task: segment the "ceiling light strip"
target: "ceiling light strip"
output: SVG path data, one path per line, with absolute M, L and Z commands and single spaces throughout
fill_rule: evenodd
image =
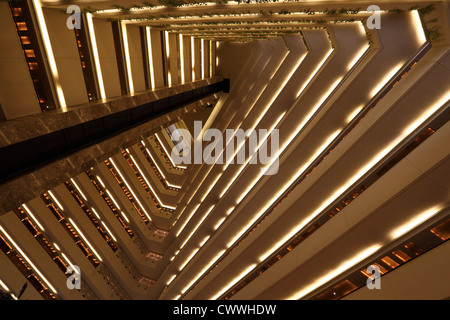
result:
M 187 169 L 187 167 L 179 165 L 176 165 L 173 160 L 170 153 L 168 151 L 162 142 L 158 134 L 156 132 L 155 135 L 159 143 L 162 147 L 165 153 L 169 159 L 172 165 L 177 168 L 183 169 Z
M 77 232 L 82 238 L 92 251 L 99 261 L 103 261 L 97 252 L 78 227 L 70 217 L 68 219 L 71 225 L 75 228 Z
M 125 179 L 121 172 L 116 165 L 112 158 L 110 156 L 109 160 L 127 187 L 130 192 L 136 200 L 143 211 L 149 220 L 152 221 L 151 217 L 150 216 L 140 201 L 137 197 L 133 190 Z M 121 209 L 118 206 L 119 210 Z
M 128 39 L 127 26 L 125 22 L 121 21 L 122 36 L 124 49 L 125 58 L 126 66 L 126 71 L 127 73 L 129 86 L 130 94 L 134 94 L 134 84 L 132 74 L 131 63 L 130 56 Z
M 146 36 L 148 52 L 148 57 L 150 73 L 151 84 L 151 88 L 154 89 L 155 87 L 155 78 L 153 60 L 152 47 L 151 38 L 151 34 L 150 27 L 147 26 L 145 29 L 146 31 Z
M 54 84 L 56 88 L 56 91 L 60 107 L 65 111 L 67 107 L 63 91 L 60 82 L 56 62 L 53 51 L 48 31 L 45 20 L 44 14 L 42 10 L 41 1 L 39 0 L 32 0 L 33 2 L 39 26 L 43 40 L 44 47 L 46 52 Z
M 140 174 L 143 178 L 153 194 L 154 195 L 161 206 L 175 211 L 176 207 L 167 205 L 162 202 L 155 191 L 150 183 L 147 179 L 143 172 L 140 168 L 135 160 L 128 150 L 128 149 L 126 150 L 129 155 L 131 160 Z
M 278 192 L 276 196 L 271 199 L 262 211 L 257 214 L 258 217 L 262 215 L 287 189 L 298 177 L 310 164 L 308 164 L 303 166 L 285 186 Z M 423 113 L 422 117 L 419 118 L 412 127 L 416 128 L 419 121 L 420 123 L 424 121 L 435 112 L 437 111 L 444 102 L 450 99 L 450 90 L 432 107 L 428 109 L 428 111 Z M 308 218 L 303 221 L 295 228 L 289 233 L 289 237 L 285 236 L 283 240 L 290 238 L 294 234 L 298 232 L 298 228 L 302 227 L 315 216 L 316 216 L 318 211 L 322 211 L 323 205 L 320 209 L 315 211 L 315 213 Z M 233 240 L 228 243 L 228 247 L 231 248 L 239 239 L 245 232 L 248 228 L 252 226 L 257 219 L 247 225 L 246 228 L 241 229 L 242 231 L 237 233 Z M 305 120 L 297 129 L 294 134 L 291 135 L 291 140 L 299 133 L 301 129 L 309 120 Z M 332 49 L 327 56 L 322 61 L 322 63 L 325 63 L 332 51 Z M 272 251 L 271 253 L 267 253 L 261 257 L 261 259 L 273 253 Z M 283 150 L 289 145 L 290 141 L 281 148 Z M 341 194 L 347 188 L 341 188 L 340 190 Z M 301 91 L 300 89 L 299 96 L 303 90 L 308 85 L 305 85 Z M 339 191 L 334 194 L 333 201 Z M 312 80 L 313 76 L 308 79 L 308 82 Z M 358 63 L 356 59 L 353 59 L 354 63 Z M 373 160 L 380 159 L 383 157 L 378 157 Z M 330 93 L 334 91 L 334 89 L 330 89 Z M 316 112 L 311 112 L 310 115 L 311 116 Z M 192 283 L 194 283 L 199 279 L 195 279 Z M 321 69 L 318 67 L 315 72 Z M 280 241 L 276 244 L 280 244 L 283 242 Z M 387 154 L 382 152 L 383 156 Z M 327 100 L 322 98 L 322 102 L 323 101 Z M 335 83 L 336 87 L 339 83 Z M 409 132 L 412 130 L 408 130 Z

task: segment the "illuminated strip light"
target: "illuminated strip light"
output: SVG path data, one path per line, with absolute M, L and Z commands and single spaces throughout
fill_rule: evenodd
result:
M 212 297 L 211 296 L 210 300 L 215 300 L 218 298 L 225 292 L 230 288 L 236 284 L 240 279 L 246 275 L 257 266 L 257 264 L 253 264 L 249 266 L 241 273 L 228 283 L 227 286 L 224 287 L 217 293 Z
M 213 75 L 213 48 L 212 41 L 209 41 L 209 77 L 212 77 Z
M 178 275 L 174 275 L 167 281 L 166 285 L 169 286 L 176 277 Z
M 105 190 L 107 193 L 109 197 L 113 202 L 119 211 L 120 210 L 121 210 L 118 204 L 112 195 L 109 191 L 110 190 L 105 189 Z
M 259 150 L 262 144 L 264 144 L 273 131 L 278 125 L 282 119 L 283 119 L 287 112 L 284 112 L 278 119 L 275 123 L 273 127 L 269 130 L 266 136 L 260 142 L 257 147 L 253 156 L 253 157 L 249 157 L 246 162 L 242 165 L 240 170 L 237 172 L 233 178 L 229 183 L 223 190 L 219 197 L 222 198 L 224 194 L 225 194 L 241 173 L 247 166 L 249 162 L 250 162 L 252 158 L 257 156 Z M 236 201 L 239 203 L 243 197 Z
M 340 274 L 351 268 L 365 259 L 380 249 L 382 245 L 373 245 L 341 264 L 338 268 L 323 276 L 306 287 L 302 289 L 289 298 L 287 299 L 299 299 L 328 282 Z M 392 241 L 399 238 L 437 214 L 445 207 L 441 205 L 437 205 L 417 215 L 409 221 L 397 228 L 391 231 L 390 236 Z
M 391 231 L 390 235 L 393 241 L 394 240 L 398 238 L 399 238 L 418 226 L 426 221 L 441 211 L 444 207 L 445 206 L 439 205 L 432 207 L 427 210 L 422 212 L 411 219 L 402 225 Z
M 131 223 L 130 222 L 128 218 L 123 211 L 120 211 L 120 213 L 124 218 L 127 222 L 127 223 Z
M 386 74 L 383 78 L 378 84 L 372 91 L 370 94 L 371 96 L 375 96 L 388 82 L 402 67 L 404 65 L 401 63 L 399 63 L 388 72 Z
M 182 271 L 184 268 L 191 260 L 198 251 L 199 251 L 200 247 L 196 249 L 195 249 L 191 254 L 184 262 L 181 266 L 180 265 L 179 271 Z
M 99 86 L 101 99 L 105 99 L 106 95 L 104 86 L 103 77 L 101 70 L 100 62 L 97 45 L 93 21 L 92 14 L 88 13 L 86 15 L 89 33 L 90 37 L 90 41 L 92 46 L 92 51 L 95 64 L 95 70 Z
M 174 210 L 177 208 L 175 207 L 163 204 L 161 200 L 147 179 L 138 165 L 131 154 L 129 152 L 127 148 L 126 152 L 127 151 L 133 163 L 136 167 L 139 172 L 144 179 L 146 183 L 149 187 L 156 198 L 161 206 L 162 206 L 169 209 Z
M 273 97 L 271 101 L 267 106 L 265 110 L 261 113 L 259 119 L 255 123 L 252 129 L 248 130 L 251 132 L 255 129 L 268 110 L 272 105 L 272 104 L 279 95 L 284 88 L 287 83 L 306 57 L 307 53 L 301 56 L 295 67 L 291 71 L 291 72 L 285 79 L 284 83 L 280 87 L 277 93 Z M 233 160 L 244 145 L 246 141 L 245 139 L 241 143 L 236 149 L 234 154 L 226 164 L 222 172 L 225 171 L 231 162 Z M 209 192 L 215 185 L 219 179 L 221 175 L 219 175 L 216 179 L 211 185 L 208 192 L 203 197 L 202 201 L 205 199 Z M 270 134 L 274 130 L 276 126 L 281 120 L 285 114 L 284 112 L 279 118 L 276 123 L 270 131 Z M 237 174 L 232 180 L 231 184 L 223 190 L 220 197 L 222 197 L 225 193 L 230 185 L 232 184 L 237 177 Z M 281 62 L 277 69 L 279 68 L 286 58 L 286 55 Z M 228 144 L 234 137 L 234 136 L 226 143 Z M 257 149 L 258 150 L 262 144 L 261 142 Z M 223 154 L 224 150 L 223 148 L 220 153 Z M 185 225 L 179 231 L 180 233 L 183 229 Z M 245 168 L 245 164 L 241 170 L 241 171 Z M 269 136 L 269 133 L 264 140 Z M 191 215 L 195 214 L 196 208 L 195 211 Z M 246 162 L 248 163 L 250 159 Z
M 427 40 L 422 23 L 418 10 L 413 10 L 413 12 L 414 26 L 416 27 L 417 35 L 418 42 L 423 44 L 423 43 L 427 42 Z
M 114 241 L 117 242 L 117 240 L 110 230 L 102 220 L 101 223 L 105 228 Z
M 176 236 L 177 238 L 178 236 L 184 228 L 186 225 L 190 220 L 199 207 L 200 205 L 199 203 L 192 211 L 189 216 L 185 221 L 183 225 L 177 233 Z
M 412 125 L 408 126 L 408 129 L 403 131 L 399 136 L 380 152 L 372 158 L 370 162 L 366 163 L 360 170 L 323 202 L 319 208 L 318 208 L 310 215 L 292 229 L 274 246 L 263 255 L 260 257 L 260 261 L 264 260 L 270 255 L 280 248 L 280 246 L 297 233 L 311 221 L 327 207 L 333 203 L 338 197 L 357 181 L 390 152 L 405 138 L 434 113 L 446 102 L 450 99 L 450 90 L 445 96 L 421 115 Z
M 191 57 L 192 73 L 191 78 L 192 76 L 192 81 L 196 80 L 195 79 L 195 56 L 194 43 L 194 39 L 191 35 Z
M 53 79 L 56 89 L 59 103 L 61 108 L 64 109 L 67 107 L 63 91 L 60 83 L 59 78 L 55 57 L 54 56 L 52 47 L 46 24 L 44 16 L 42 9 L 40 0 L 33 0 L 33 2 L 37 17 L 44 45 Z
M 176 165 L 173 161 L 171 157 L 171 153 L 169 153 L 159 137 L 157 133 L 155 133 L 155 135 L 163 149 L 173 166 L 179 168 L 183 169 L 187 169 L 187 167 L 186 166 Z
M 207 236 L 202 242 L 197 249 L 193 251 L 189 258 L 188 257 L 179 269 L 179 271 L 182 271 L 187 264 L 202 247 L 208 240 L 210 237 L 211 236 Z
M 150 73 L 151 87 L 153 90 L 155 87 L 155 80 L 154 69 L 152 51 L 151 36 L 150 27 L 147 26 L 146 29 L 146 34 L 148 53 L 148 57 Z
M 59 251 L 60 251 L 61 254 L 64 259 L 69 265 L 70 266 L 72 267 L 72 270 L 76 272 L 77 270 L 72 263 L 67 257 L 61 250 L 59 246 L 55 243 L 53 243 L 53 246 Z
M 102 180 L 99 176 L 96 176 L 97 179 L 103 187 L 104 188 L 106 189 L 105 185 Z
M 14 300 L 18 300 L 18 299 L 13 293 L 12 294 L 10 290 L 2 280 L 0 278 L 0 287 L 2 287 L 4 291 L 10 295 Z
M 31 211 L 27 206 L 26 204 L 22 204 L 21 206 L 25 209 L 28 214 L 32 219 L 39 227 L 42 231 L 45 231 L 43 227 L 36 218 Z
M 277 92 L 272 98 L 270 102 L 266 105 L 266 107 L 263 112 L 261 112 L 259 117 L 255 122 L 253 126 L 247 131 L 249 132 L 253 132 L 259 123 L 265 115 L 284 88 L 285 86 L 291 78 L 292 76 L 306 57 L 307 53 L 306 53 L 302 56 L 301 56 L 296 65 L 291 71 L 290 73 L 285 79 L 283 83 L 279 88 Z M 234 158 L 245 144 L 246 140 L 245 140 L 241 142 L 240 146 L 236 148 L 237 150 L 231 158 L 226 164 L 224 170 L 226 170 L 229 165 Z M 282 63 L 284 63 L 286 56 L 285 57 L 278 68 L 277 69 L 281 66 Z M 248 110 L 247 114 L 244 118 L 252 111 Z M 234 137 L 233 135 L 232 140 Z
M 337 130 L 327 138 L 325 142 L 318 148 L 317 148 L 315 152 L 300 168 L 282 188 L 267 202 L 263 209 L 260 210 L 251 221 L 251 222 L 244 226 L 228 244 L 228 247 L 231 247 L 250 227 L 254 224 L 256 220 L 260 218 L 273 204 L 299 176 L 305 172 L 313 161 L 324 151 L 340 132 L 341 131 Z M 246 194 L 248 193 L 257 181 L 254 181 L 250 187 L 246 189 Z M 264 173 L 263 170 L 261 174 L 257 179 L 259 180 Z M 265 255 L 259 259 L 264 259 Z M 286 237 L 284 240 L 289 238 Z M 273 251 L 271 249 L 270 253 Z M 281 245 L 281 242 L 278 243 Z
M 87 198 L 86 197 L 76 183 L 72 177 L 71 179 L 70 179 L 73 184 L 79 193 L 80 193 L 83 198 L 83 199 L 87 201 Z
M 193 230 L 184 242 L 180 247 L 180 251 L 190 239 L 192 236 L 197 230 L 209 214 L 213 209 L 214 209 L 215 205 L 212 205 L 205 213 L 201 219 L 193 229 Z
M 183 83 L 185 82 L 185 78 L 184 61 L 184 52 L 183 39 L 183 35 L 181 34 L 179 34 L 179 38 L 180 54 L 180 60 L 181 78 L 181 82 Z
M 164 31 L 165 35 L 164 37 L 165 43 L 165 45 L 166 57 L 169 64 L 169 68 L 167 68 L 168 78 L 168 86 L 171 86 L 172 84 L 172 77 L 170 67 L 170 51 L 169 40 L 169 36 L 168 31 Z
M 100 261 L 102 261 L 101 257 L 100 257 L 96 251 L 87 239 L 78 227 L 70 217 L 68 219 L 72 225 L 73 225 L 76 230 L 80 235 L 89 247 L 98 259 Z
M 203 80 L 205 77 L 205 60 L 204 43 L 204 39 L 201 39 L 201 62 L 202 60 L 201 67 L 201 76 Z
M 305 83 L 298 92 L 297 94 L 297 98 L 299 97 L 310 83 L 325 63 L 326 61 L 330 56 L 333 53 L 334 49 L 330 49 L 322 61 L 318 63 L 316 68 L 311 74 L 311 75 Z
M 215 261 L 226 252 L 225 248 L 224 250 L 220 251 L 210 262 L 206 264 L 206 268 L 205 266 L 194 278 L 187 286 L 182 289 L 182 293 L 180 294 L 183 294 L 197 281 L 198 277 L 207 271 L 212 263 Z M 177 299 L 182 295 L 180 295 L 175 298 L 176 299 Z
M 94 210 L 96 209 L 92 207 L 90 208 L 91 210 L 97 218 L 98 220 L 102 220 L 101 219 L 96 210 Z
M 0 224 L 0 230 L 8 239 L 13 245 L 14 247 L 26 261 L 42 279 L 52 291 L 57 295 L 57 291 L 43 275 L 30 259 L 21 249 L 10 236 L 4 229 Z
M 47 191 L 48 193 L 57 205 L 58 206 L 60 210 L 64 211 L 64 210 L 62 206 L 55 196 L 54 195 L 50 190 Z
M 263 210 L 258 213 L 257 217 L 263 214 L 272 204 L 277 199 L 285 192 L 285 188 L 290 186 L 310 164 L 309 162 L 303 166 L 279 192 L 268 203 Z M 321 105 L 317 105 L 315 109 L 305 119 L 291 136 L 287 143 L 280 149 L 279 154 L 289 145 L 292 140 L 300 131 L 303 127 L 308 122 L 310 117 L 312 117 L 316 110 Z M 422 115 L 421 119 L 425 118 L 423 121 L 438 109 L 437 106 L 441 106 L 443 102 L 449 100 L 450 96 L 450 92 L 448 92 L 432 109 Z M 332 48 L 315 70 L 312 76 L 308 80 L 299 92 L 298 95 L 299 97 L 303 91 L 331 54 L 334 50 Z M 228 247 L 230 247 L 241 237 L 244 232 L 254 224 L 254 220 L 234 236 L 233 240 L 228 243 Z M 298 231 L 297 228 L 294 228 L 295 231 L 290 233 L 277 243 L 277 245 L 281 245 L 283 243 Z M 334 133 L 323 146 L 323 150 L 316 152 L 318 156 L 334 138 L 339 133 Z M 331 94 L 342 79 L 338 79 L 330 89 L 328 94 Z M 262 262 L 271 252 L 263 255 L 260 259 Z M 321 99 L 322 103 L 326 100 L 326 96 Z M 299 226 L 303 227 L 306 223 L 302 222 Z M 353 59 L 355 64 L 359 59 Z M 357 53 L 358 56 L 365 53 Z M 314 217 L 311 218 L 304 221 L 308 221 Z M 252 189 L 250 187 L 247 192 Z M 275 251 L 272 248 L 271 251 Z
M 376 252 L 381 248 L 381 245 L 375 244 L 365 249 L 358 253 L 354 256 L 340 264 L 339 266 L 331 271 L 325 275 L 316 280 L 291 296 L 286 299 L 291 300 L 297 300 L 303 297 L 309 293 L 330 281 L 337 276 L 361 262 Z
M 151 153 L 147 147 L 145 147 L 147 153 L 150 157 L 152 161 L 161 175 L 165 181 L 167 185 L 171 187 L 180 189 L 181 187 L 182 186 L 172 184 L 168 181 L 160 167 L 159 167 L 157 163 L 153 157 Z M 144 142 L 142 140 L 141 143 L 145 146 Z
M 150 152 L 146 146 L 145 148 L 146 150 L 148 155 L 149 155 L 153 163 L 154 163 L 161 175 L 166 181 L 167 182 L 166 178 L 163 172 L 160 168 Z M 142 140 L 141 142 L 144 144 L 144 147 L 145 145 Z
M 145 209 L 144 207 L 136 196 L 134 192 L 131 188 L 128 183 L 124 178 L 124 177 L 121 172 L 115 164 L 111 157 L 109 160 L 114 167 L 115 169 L 118 173 L 130 192 L 132 193 L 133 197 L 134 197 L 149 220 L 152 221 L 151 217 L 149 215 Z
M 129 49 L 128 38 L 127 29 L 126 24 L 122 21 L 121 21 L 124 50 L 125 56 L 126 66 L 130 93 L 133 94 L 134 92 L 134 85 L 132 76 L 131 65 Z

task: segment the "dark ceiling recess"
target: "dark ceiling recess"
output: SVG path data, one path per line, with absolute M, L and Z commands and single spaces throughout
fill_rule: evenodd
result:
M 229 92 L 229 79 L 225 79 L 219 82 L 181 93 L 99 118 L 31 139 L 0 148 L 0 184 L 54 161 L 65 157 L 84 148 L 91 146 L 170 112 L 218 92 Z

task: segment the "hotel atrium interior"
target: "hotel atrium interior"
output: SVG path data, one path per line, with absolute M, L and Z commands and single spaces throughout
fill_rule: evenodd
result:
M 450 300 L 450 105 L 450 0 L 240 0 L 236 1 L 218 0 L 22 0 L 0 2 L 0 300 Z M 187 161 L 197 154 L 201 161 Z M 270 162 L 260 161 L 270 153 Z

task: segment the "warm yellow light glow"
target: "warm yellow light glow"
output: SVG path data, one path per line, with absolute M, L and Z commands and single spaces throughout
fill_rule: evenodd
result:
M 184 50 L 183 39 L 183 35 L 181 34 L 179 34 L 179 38 L 180 56 L 181 82 L 183 83 L 185 82 L 185 78 L 184 61 Z
M 181 228 L 177 231 L 176 236 L 177 238 L 178 236 L 182 231 L 186 225 L 190 220 L 199 207 L 200 205 L 199 203 L 192 211 L 188 217 L 184 222 Z
M 80 193 L 83 198 L 83 199 L 87 201 L 87 198 L 86 197 L 76 183 L 72 177 L 71 179 L 70 179 L 73 184 L 79 193 Z
M 106 188 L 105 185 L 102 180 L 99 176 L 96 176 L 97 179 L 103 187 L 104 188 Z
M 137 163 L 134 159 L 132 155 L 130 154 L 128 150 L 127 151 L 131 160 L 137 169 L 140 174 L 143 178 L 153 194 L 156 198 L 158 202 L 161 206 L 175 211 L 176 207 L 167 205 L 163 203 L 150 183 L 147 179 L 143 172 L 140 168 Z
M 168 31 L 164 31 L 165 48 L 167 61 L 169 64 L 170 67 L 170 50 L 169 39 L 169 35 Z M 172 84 L 172 79 L 171 72 L 170 68 L 167 68 L 168 80 L 168 86 L 171 86 Z
M 105 99 L 107 97 L 106 96 L 103 79 L 98 51 L 96 38 L 95 33 L 93 21 L 92 14 L 88 13 L 86 15 L 88 28 L 89 32 L 92 49 L 93 58 L 94 58 L 96 77 L 97 75 L 98 84 L 100 91 L 100 95 L 101 99 Z
M 134 198 L 136 200 L 143 211 L 144 213 L 151 222 L 152 220 L 150 216 L 145 209 L 145 208 L 137 197 L 133 190 L 130 186 L 127 181 L 124 177 L 121 172 L 118 168 L 111 157 L 109 160 L 115 169 L 118 173 L 122 180 L 125 184 L 128 190 L 130 191 Z
M 64 210 L 62 206 L 55 196 L 54 195 L 50 190 L 47 191 L 48 193 L 51 197 L 55 203 L 56 203 L 60 210 L 64 211 Z
M 195 77 L 195 50 L 194 43 L 194 39 L 191 35 L 191 57 L 192 75 L 192 81 L 196 80 Z
M 200 226 L 207 217 L 212 210 L 214 209 L 215 205 L 212 205 L 204 214 L 200 220 L 197 224 L 193 229 L 189 236 L 188 236 L 184 242 L 180 247 L 180 251 L 190 239 Z
M 359 113 L 363 108 L 365 106 L 360 106 L 353 110 L 353 111 L 347 118 L 347 120 L 346 118 L 347 123 L 351 122 Z
M 101 223 L 104 227 L 115 242 L 117 242 L 117 240 L 110 230 L 102 220 Z
M 418 10 L 414 10 L 412 11 L 413 17 L 413 21 L 415 29 L 416 27 L 417 36 L 417 40 L 419 44 L 423 44 L 428 41 L 427 40 L 422 23 L 420 17 Z
M 395 66 L 396 67 L 391 68 L 388 72 L 386 72 L 384 76 L 378 83 L 371 92 L 370 94 L 372 97 L 376 95 L 387 83 L 387 82 L 391 80 L 391 79 L 400 69 L 403 65 L 403 63 L 400 63 Z
M 224 217 L 220 219 L 217 224 L 213 227 L 215 231 L 216 230 L 222 225 L 222 224 L 226 219 L 226 217 Z
M 212 41 L 209 41 L 209 77 L 212 77 L 213 75 L 213 48 Z
M 44 47 L 47 54 L 48 61 L 52 75 L 53 81 L 54 82 L 60 107 L 64 110 L 67 108 L 64 95 L 60 82 L 56 62 L 54 56 L 52 47 L 45 20 L 40 0 L 33 0 L 33 2 L 38 22 L 40 28 L 40 32 L 43 39 Z
M 370 51 L 370 46 L 365 46 L 367 47 L 362 47 L 355 55 L 353 59 L 348 65 L 348 70 L 351 70 L 353 67 L 361 58 L 369 49 Z
M 201 71 L 201 78 L 204 79 L 205 77 L 205 62 L 204 39 L 201 39 Z
M 171 278 L 170 277 L 166 284 L 168 287 L 176 277 L 176 275 L 172 275 Z
M 9 292 L 10 291 L 9 289 L 4 282 L 0 279 L 0 285 L 3 289 L 5 292 Z
M 182 271 L 187 264 L 187 263 L 191 261 L 192 257 L 198 252 L 200 248 L 198 248 L 194 250 L 191 254 L 184 262 L 181 266 L 180 265 L 179 271 Z
M 32 219 L 38 226 L 42 231 L 45 231 L 43 227 L 36 218 L 31 211 L 27 206 L 26 204 L 22 204 L 22 207 L 25 209 L 28 214 Z
M 390 235 L 393 240 L 398 238 L 402 236 L 408 232 L 429 219 L 435 215 L 439 212 L 445 207 L 441 205 L 437 205 L 415 216 L 411 219 L 402 225 L 393 230 L 390 234 Z
M 179 185 L 175 185 L 169 182 L 165 176 L 163 170 L 159 167 L 157 163 L 153 157 L 151 153 L 147 147 L 145 147 L 147 153 L 150 157 L 153 163 L 156 167 L 158 171 L 168 186 L 171 187 L 180 189 L 182 187 Z M 141 141 L 143 144 L 145 146 L 144 142 L 142 141 Z
M 30 259 L 22 250 L 11 237 L 0 224 L 0 230 L 8 240 L 19 253 L 33 269 L 42 279 L 52 291 L 56 294 L 58 294 L 56 290 L 44 276 L 40 271 L 34 264 Z
M 120 211 L 120 212 L 123 217 L 127 222 L 128 224 L 130 222 L 128 218 L 123 211 Z
M 214 300 L 218 298 L 225 292 L 230 288 L 243 277 L 247 274 L 253 269 L 257 266 L 257 264 L 253 264 L 249 266 L 244 270 L 244 271 L 234 278 L 225 286 L 219 291 L 210 298 L 210 300 Z
M 230 247 L 254 224 L 256 220 L 260 218 L 268 209 L 286 190 L 296 180 L 301 176 L 310 165 L 328 146 L 335 138 L 339 134 L 339 130 L 335 131 L 335 132 L 328 136 L 324 143 L 318 148 L 317 148 L 312 156 L 300 166 L 296 172 L 292 176 L 290 180 L 280 189 L 274 195 L 271 199 L 267 201 L 262 209 L 250 220 L 248 224 L 243 227 L 240 231 L 236 233 L 233 239 L 228 243 L 228 247 Z M 276 244 L 282 244 L 294 234 L 291 233 L 297 231 L 292 231 L 285 235 L 285 237 Z M 260 257 L 260 261 L 265 259 L 271 252 L 267 252 Z M 262 175 L 259 176 L 253 184 L 257 182 L 257 181 Z M 275 246 L 269 250 L 275 249 Z M 295 227 L 294 230 L 298 230 Z
M 121 20 L 122 34 L 123 42 L 126 66 L 130 93 L 133 94 L 134 92 L 134 81 L 133 83 L 131 64 L 129 48 L 128 39 L 127 27 L 125 23 Z
M 309 293 L 330 281 L 337 276 L 347 270 L 359 263 L 373 254 L 381 248 L 381 245 L 375 244 L 363 250 L 347 260 L 343 262 L 337 267 L 308 285 L 302 288 L 293 295 L 286 299 L 293 300 L 297 300 L 303 297 Z
M 226 251 L 224 248 L 223 250 L 219 251 L 215 257 L 208 262 L 202 270 L 198 273 L 196 275 L 192 281 L 186 286 L 184 288 L 182 291 L 182 295 L 183 294 L 197 281 L 197 279 L 209 269 L 213 262 L 217 261 Z
M 96 209 L 92 207 L 90 208 L 91 210 L 94 214 L 98 220 L 102 220 L 101 219 L 96 210 L 94 210 Z
M 105 189 L 106 193 L 107 193 L 109 198 L 113 201 L 114 205 L 116 206 L 118 210 L 121 210 L 120 207 L 114 198 L 109 191 L 110 190 Z
M 183 169 L 187 169 L 187 167 L 185 166 L 180 165 L 176 165 L 172 159 L 170 151 L 169 153 L 168 151 L 157 133 L 155 133 L 155 135 L 159 143 L 162 147 L 165 153 L 169 159 L 172 165 L 175 167 Z
M 155 87 L 155 80 L 154 69 L 152 52 L 151 33 L 150 29 L 147 25 L 146 30 L 146 36 L 148 52 L 148 57 L 150 73 L 151 87 L 153 90 Z
M 284 117 L 286 113 L 287 112 L 283 112 L 280 116 L 275 122 L 275 123 L 270 130 L 269 130 L 264 138 L 260 140 L 253 156 L 257 156 L 257 153 L 263 143 L 265 143 L 269 137 Z M 235 181 L 244 169 L 245 169 L 252 158 L 252 156 L 249 156 L 245 163 L 244 163 L 238 171 L 223 190 L 219 197 L 222 198 L 224 194 L 228 191 L 231 186 Z M 251 184 L 247 190 L 243 192 L 241 192 L 241 196 L 237 201 L 238 203 L 244 198 L 247 193 L 249 189 L 253 188 L 253 184 Z M 235 155 L 237 154 L 236 152 Z
M 73 227 L 75 228 L 77 232 L 83 239 L 92 251 L 99 261 L 103 261 L 97 252 L 90 243 L 78 227 L 70 217 L 68 219 Z
M 330 49 L 323 59 L 316 65 L 316 69 L 312 72 L 310 77 L 306 80 L 304 84 L 298 92 L 296 96 L 299 97 L 310 83 L 315 76 L 322 67 L 326 61 L 330 56 L 333 53 L 334 49 Z

